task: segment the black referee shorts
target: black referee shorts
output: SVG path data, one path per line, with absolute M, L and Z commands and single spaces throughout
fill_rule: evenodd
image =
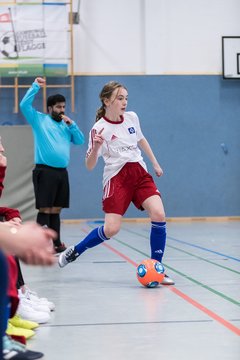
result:
M 32 177 L 35 195 L 36 205 L 37 209 L 44 207 L 54 207 L 69 208 L 69 184 L 68 173 L 66 168 L 58 168 L 52 167 L 45 165 L 37 164 L 33 171 Z

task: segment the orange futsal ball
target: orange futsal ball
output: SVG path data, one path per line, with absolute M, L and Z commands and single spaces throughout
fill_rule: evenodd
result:
M 144 286 L 146 287 L 153 288 L 157 286 L 163 281 L 164 275 L 164 269 L 163 265 L 159 261 L 152 259 L 144 259 L 137 267 L 137 278 L 140 283 Z

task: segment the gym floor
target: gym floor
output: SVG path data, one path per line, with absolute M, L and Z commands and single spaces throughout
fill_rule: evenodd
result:
M 136 267 L 139 262 L 149 256 L 149 223 L 142 221 L 124 222 L 120 233 L 110 241 L 87 251 L 73 263 L 60 270 L 57 265 L 51 268 L 32 267 L 23 265 L 23 271 L 27 285 L 42 297 L 47 297 L 56 304 L 56 311 L 52 313 L 51 322 L 40 326 L 32 339 L 28 341 L 28 349 L 44 352 L 46 360 L 98 360 L 136 360 L 153 358 L 167 360 L 216 360 L 240 360 L 240 354 L 240 275 L 240 220 L 229 221 L 199 221 L 169 222 L 167 243 L 163 263 L 167 274 L 175 280 L 175 286 L 161 286 L 151 289 L 143 287 L 136 279 Z M 99 225 L 97 220 L 92 222 L 66 223 L 62 224 L 62 238 L 66 245 L 75 244 L 93 228 Z

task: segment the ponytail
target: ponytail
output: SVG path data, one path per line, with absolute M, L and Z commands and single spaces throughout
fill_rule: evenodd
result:
M 95 122 L 96 122 L 105 115 L 105 107 L 103 103 L 102 105 L 96 112 L 96 117 Z

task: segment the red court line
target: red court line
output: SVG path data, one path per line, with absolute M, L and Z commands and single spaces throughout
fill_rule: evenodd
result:
M 167 288 L 183 299 L 204 313 L 208 316 L 222 325 L 237 335 L 240 336 L 240 328 L 238 328 L 212 311 L 202 305 L 190 297 L 179 290 L 174 286 L 171 285 Z M 134 266 L 137 267 L 138 264 L 125 255 L 108 244 L 104 242 L 104 243 L 101 244 L 106 247 L 113 252 Z
M 101 244 L 108 248 L 115 253 L 130 263 L 134 266 L 137 267 L 138 264 L 125 255 L 114 248 L 108 244 L 106 244 L 105 242 Z

